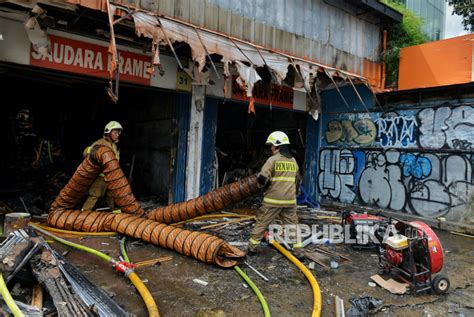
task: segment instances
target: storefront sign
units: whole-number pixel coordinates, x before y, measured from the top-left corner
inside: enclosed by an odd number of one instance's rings
[[[184,71],[178,66],[177,68],[176,85],[176,89],[178,90],[189,91],[189,93],[192,89],[192,78]],[[181,63],[185,69],[188,67],[189,61],[187,60],[181,60]]]
[[[264,87],[262,83],[258,82],[254,87],[253,91],[253,95],[255,99],[255,103],[275,106],[293,109],[293,99],[294,93],[292,87],[280,86],[273,83],[271,89]],[[232,93],[231,98],[237,100],[246,101],[250,101],[250,98],[246,96],[246,92],[242,90],[236,81],[236,77],[234,75],[232,82]]]
[[[34,66],[53,69],[104,78],[109,78],[109,64],[110,54],[107,53],[107,47],[98,45],[50,35],[51,47],[51,53],[45,58],[31,48],[30,59],[30,64]],[[146,71],[151,65],[151,58],[147,56],[119,50],[119,61],[120,81],[131,82],[144,85],[150,85],[150,74]]]

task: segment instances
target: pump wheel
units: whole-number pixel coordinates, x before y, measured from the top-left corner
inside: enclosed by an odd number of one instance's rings
[[[440,274],[435,276],[432,281],[432,289],[434,293],[439,295],[444,294],[448,291],[450,286],[450,282],[448,278],[444,275]]]

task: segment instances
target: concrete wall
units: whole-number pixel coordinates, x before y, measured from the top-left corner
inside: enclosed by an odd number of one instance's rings
[[[411,214],[431,219],[445,217],[448,221],[470,225],[474,224],[473,204],[474,198],[474,108],[470,99],[448,101],[438,98],[427,103],[407,104],[402,103],[387,105],[391,109],[383,112],[372,104],[368,105],[368,111],[353,103],[349,104],[350,111],[341,107],[340,96],[334,91],[323,92],[324,113],[321,124],[321,146],[319,154],[319,165],[317,181],[320,198],[341,202],[394,210],[398,212]],[[343,92],[349,93],[350,89],[344,88]]]

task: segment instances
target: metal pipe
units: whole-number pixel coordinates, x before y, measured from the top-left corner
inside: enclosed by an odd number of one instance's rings
[[[195,27],[194,29],[195,31],[201,44],[204,49],[209,60],[215,72],[218,79],[220,79],[220,77],[218,73],[215,65],[209,53],[207,48],[204,44],[198,30]]]
[[[381,81],[381,87],[383,91],[385,89],[386,73],[386,59],[387,41],[387,30],[384,30],[383,33],[383,60],[381,72],[382,72]]]
[[[244,263],[259,276],[264,280],[267,282],[270,280],[262,274],[246,261]]]
[[[335,88],[339,94],[343,101],[349,111],[351,111],[350,107],[348,103],[340,90],[337,84],[332,77],[333,76],[328,75],[328,76],[332,82],[334,84]]]
[[[174,49],[174,48],[171,42],[168,37],[166,32],[163,27],[163,24],[162,24],[159,16],[156,16],[157,19],[160,25],[160,29],[161,29],[173,54],[181,70],[182,69],[184,72],[184,69],[178,56]]]

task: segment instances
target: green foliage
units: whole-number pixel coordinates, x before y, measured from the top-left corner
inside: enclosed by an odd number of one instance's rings
[[[402,23],[392,25],[387,31],[386,69],[387,78],[386,79],[387,86],[395,86],[398,80],[399,60],[400,49],[406,47],[421,44],[426,42],[429,40],[422,30],[423,19],[415,15],[413,12],[406,8],[404,4],[394,0],[382,0],[382,2],[403,14],[403,19]]]
[[[462,22],[465,30],[467,31],[474,32],[474,2],[470,0],[448,0],[448,4],[452,6],[453,6],[453,14],[457,14],[463,18]]]

